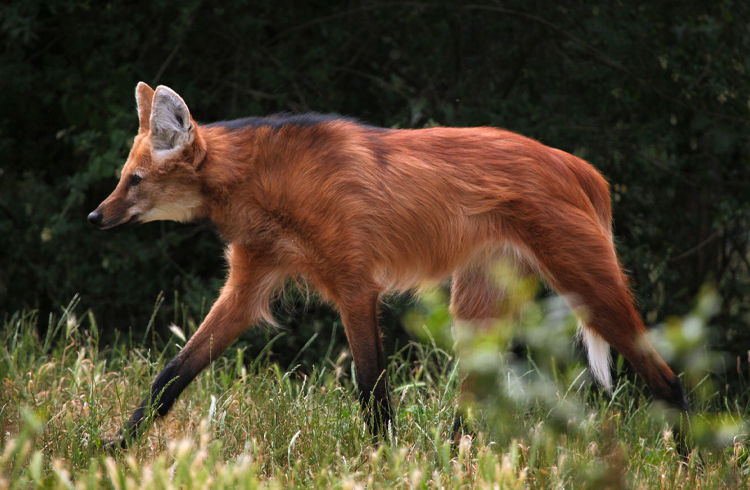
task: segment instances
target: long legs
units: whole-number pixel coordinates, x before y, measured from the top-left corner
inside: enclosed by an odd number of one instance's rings
[[[455,321],[458,339],[459,359],[467,354],[461,339],[466,331],[479,331],[492,328],[494,323],[500,319],[511,321],[520,313],[518,298],[514,298],[512,293],[500,284],[492,268],[499,267],[506,268],[515,275],[517,280],[523,280],[532,273],[531,267],[508,255],[499,255],[495,257],[487,257],[471,263],[454,272],[451,287],[451,312]],[[463,432],[467,431],[465,420],[465,411],[477,393],[476,381],[462,366],[459,411],[454,421],[453,436],[456,443]]]
[[[218,299],[201,325],[185,346],[159,374],[151,386],[150,393],[142,402],[119,433],[120,439],[113,442],[123,447],[136,435],[147,413],[148,407],[154,407],[156,416],[165,416],[180,394],[199,373],[223,352],[225,348],[256,320],[266,317],[269,297],[279,279],[272,273],[272,269],[265,267],[261,256],[233,246],[229,251],[230,275]]]
[[[356,370],[357,381],[359,389],[359,399],[367,421],[374,434],[384,434],[392,418],[392,410],[389,397],[385,361],[380,330],[377,315],[380,292],[375,288],[364,288],[348,295],[346,299],[338,302]]]

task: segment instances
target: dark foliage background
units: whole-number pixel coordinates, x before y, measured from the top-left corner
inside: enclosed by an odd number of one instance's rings
[[[43,320],[80,293],[83,310],[91,307],[103,332],[127,331],[140,340],[161,290],[166,298],[154,325],[164,340],[169,322],[200,321],[224,279],[221,244],[207,227],[151,223],[127,234],[111,235],[91,230],[84,218],[112,189],[138,126],[133,93],[137,81],[169,85],[183,96],[197,120],[208,121],[284,111],[338,112],[376,125],[399,127],[491,125],[510,129],[585,158],[602,171],[612,183],[616,233],[620,254],[632,277],[642,313],[650,324],[688,312],[701,285],[713,282],[722,298],[710,346],[740,356],[744,366],[750,347],[750,266],[748,255],[750,203],[750,10],[746,1],[561,1],[393,2],[377,1],[129,1],[7,0],[0,6],[0,307],[6,316],[19,309],[38,309]],[[280,361],[290,362],[315,331],[320,334],[304,356],[312,360],[326,352],[336,314],[324,305],[305,305],[297,292],[277,310],[289,333],[274,349]],[[396,300],[384,315],[391,346],[399,339],[398,319],[404,303]],[[271,332],[256,331],[245,338],[258,352]],[[341,327],[335,341],[344,341]]]

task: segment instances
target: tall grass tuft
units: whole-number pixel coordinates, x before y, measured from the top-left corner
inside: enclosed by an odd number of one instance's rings
[[[670,320],[655,333],[656,345],[684,370],[694,408],[689,427],[695,446],[687,457],[680,455],[668,420],[661,408],[650,403],[640,384],[621,376],[611,396],[598,391],[591,383],[584,362],[572,343],[574,322],[558,300],[533,301],[533,285],[517,319],[480,334],[459,334],[457,349],[445,301],[439,292],[428,293],[407,322],[425,337],[422,342],[408,344],[391,357],[388,373],[396,414],[392,430],[380,444],[372,440],[360,412],[346,353],[331,352],[313,371],[284,370],[264,358],[246,360],[240,348],[218,360],[192,383],[165,419],[157,421],[128,451],[105,452],[100,445],[122,425],[179,343],[185,326],[171,329],[175,335],[163,352],[141,349],[122,341],[114,346],[100,346],[96,320],[89,312],[77,317],[75,299],[58,315],[42,320],[36,313],[20,312],[4,319],[1,333],[4,347],[0,352],[0,489],[43,488],[87,489],[300,488],[592,488],[736,489],[750,486],[750,448],[747,441],[747,395],[718,392],[720,378],[715,373],[722,358],[703,348],[713,308],[709,290],[689,317]],[[462,372],[475,379],[474,388],[464,408],[470,412],[473,437],[451,442]],[[526,353],[506,348],[518,337],[525,341]],[[460,366],[455,351],[463,353]]]

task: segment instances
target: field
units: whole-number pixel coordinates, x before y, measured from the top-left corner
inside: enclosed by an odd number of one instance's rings
[[[569,320],[557,320],[552,306],[534,307],[527,316],[538,327],[528,327],[526,340],[535,357],[519,358],[502,352],[502,334],[470,340],[465,370],[485,387],[476,393],[471,422],[474,438],[465,437],[457,447],[451,443],[451,432],[458,401],[459,370],[451,349],[440,337],[445,315],[439,300],[410,316],[409,323],[423,325],[425,342],[409,344],[392,357],[388,374],[397,416],[388,439],[375,443],[365,427],[355,395],[355,382],[346,352],[328,352],[320,366],[305,373],[293,366],[289,371],[268,363],[265,355],[246,360],[241,350],[233,349],[202,373],[182,395],[167,418],[158,421],[127,451],[109,452],[101,448],[147,391],[150,381],[176,350],[184,335],[178,326],[164,353],[135,347],[136,342],[120,342],[113,348],[99,344],[99,326],[91,315],[74,316],[72,306],[58,318],[50,317],[46,336],[37,335],[37,323],[44,321],[33,313],[19,313],[5,318],[2,333],[4,347],[0,354],[0,488],[154,489],[231,488],[593,488],[735,489],[750,486],[745,397],[720,396],[709,376],[687,379],[694,411],[683,431],[693,450],[681,455],[666,411],[652,404],[638,385],[621,378],[612,396],[598,393],[591,385],[581,359],[560,360],[572,342],[559,340],[558,333],[568,334]],[[700,344],[708,317],[698,305],[696,313],[659,330],[662,339],[671,338],[676,328]],[[692,352],[692,365],[709,358]],[[539,339],[555,339],[545,351]]]

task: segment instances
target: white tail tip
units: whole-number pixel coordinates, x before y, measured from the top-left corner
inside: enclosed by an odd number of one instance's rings
[[[610,346],[598,333],[579,322],[578,327],[581,338],[586,347],[588,357],[589,367],[594,377],[603,388],[611,392],[612,388],[612,382],[610,368],[611,363]]]

